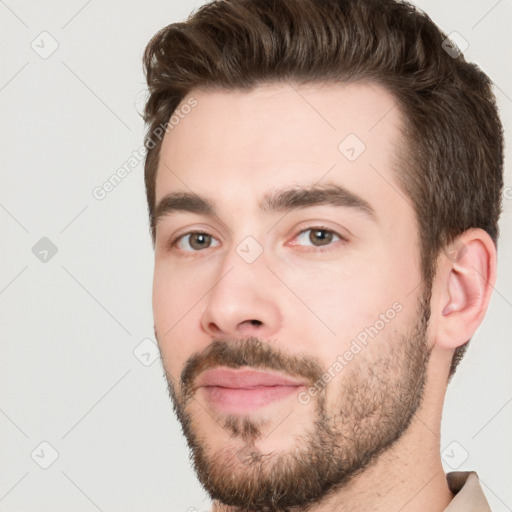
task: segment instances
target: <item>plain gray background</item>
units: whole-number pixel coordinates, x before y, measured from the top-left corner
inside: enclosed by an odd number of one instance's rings
[[[0,156],[1,160],[0,219],[2,246],[0,252],[0,511],[113,511],[205,511],[210,506],[189,464],[186,446],[172,411],[153,336],[151,295],[153,257],[147,223],[142,164],[129,160],[142,146],[143,126],[140,115],[146,92],[140,57],[147,42],[156,31],[171,22],[182,20],[203,1],[151,0],[144,2],[64,0],[45,1],[0,0]],[[512,510],[512,373],[509,366],[512,359],[512,177],[508,166],[499,251],[499,277],[489,311],[447,393],[441,442],[445,469],[477,470],[492,508],[497,512]],[[417,2],[448,33],[456,31],[470,44],[464,54],[479,64],[492,78],[510,144],[512,100],[510,21],[512,17],[512,1],[466,1],[422,0]],[[125,164],[134,169],[102,200],[95,199],[93,191]]]

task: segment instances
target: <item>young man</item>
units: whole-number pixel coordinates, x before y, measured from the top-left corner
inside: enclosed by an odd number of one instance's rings
[[[443,473],[439,450],[440,421],[447,384],[487,309],[496,274],[496,248],[502,184],[502,131],[488,77],[445,42],[446,37],[427,16],[408,4],[391,0],[232,0],[207,3],[184,23],[172,24],[156,34],[146,49],[145,64],[150,94],[144,115],[148,126],[145,177],[155,256],[153,307],[157,337],[173,403],[189,445],[199,479],[214,501],[213,511],[428,511],[489,510],[476,473]]]

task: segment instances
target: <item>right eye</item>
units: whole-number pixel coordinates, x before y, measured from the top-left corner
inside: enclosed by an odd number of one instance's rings
[[[219,245],[218,241],[211,235],[205,232],[193,231],[181,235],[173,240],[171,243],[171,247],[177,247],[179,251],[186,252],[196,252],[215,246]],[[215,245],[211,245],[214,241],[218,243]]]

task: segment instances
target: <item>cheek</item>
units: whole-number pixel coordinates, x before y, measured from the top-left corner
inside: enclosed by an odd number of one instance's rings
[[[190,279],[182,272],[177,272],[169,266],[156,263],[155,267],[153,285],[153,314],[159,345],[165,365],[175,378],[188,357],[200,348],[194,346],[194,342],[198,340],[197,331],[200,322],[199,313],[202,304],[201,299],[205,294],[208,288],[202,285],[202,279]]]
[[[342,343],[374,320],[393,303],[389,269],[381,270],[375,261],[364,260],[362,256],[355,255],[353,259],[298,267],[291,266],[283,267],[280,274],[291,291],[282,290],[289,298],[289,315],[298,321],[315,327],[317,334],[325,335],[329,338],[335,338],[337,343]]]
[[[324,262],[313,265],[289,265],[280,267],[280,276],[293,292],[284,289],[280,291],[289,299],[282,302],[286,309],[283,316],[297,326],[294,347],[297,351],[313,354],[318,357],[324,369],[330,369],[336,376],[335,381],[339,383],[341,376],[339,365],[332,367],[339,360],[343,366],[352,366],[359,357],[360,352],[365,352],[370,343],[374,345],[391,337],[402,321],[401,316],[397,311],[405,307],[406,294],[410,289],[407,284],[400,282],[397,273],[403,271],[396,268],[388,254],[385,258],[381,251],[367,254],[360,252],[337,262]],[[354,344],[355,339],[359,341],[361,348]],[[383,321],[381,315],[387,316]]]
[[[155,266],[153,282],[153,309],[156,325],[162,331],[166,331],[177,322],[178,318],[185,313],[186,290],[184,283],[170,267],[163,264],[156,263]]]
[[[167,323],[167,330],[187,316],[197,315],[197,311],[201,308],[215,278],[214,272],[207,266],[176,266],[169,263],[164,260],[160,261],[156,260],[153,281],[153,309],[155,316],[155,321]]]

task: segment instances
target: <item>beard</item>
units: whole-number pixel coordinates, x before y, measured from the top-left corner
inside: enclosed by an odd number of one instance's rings
[[[298,357],[285,354],[269,344],[252,337],[241,340],[223,341],[215,340],[202,352],[194,355],[187,360],[178,382],[166,371],[170,397],[190,449],[193,464],[199,480],[212,499],[234,511],[283,512],[306,511],[349,483],[354,477],[363,472],[397,441],[406,431],[422,401],[430,350],[427,341],[427,330],[430,313],[429,295],[425,292],[419,301],[417,314],[412,327],[375,347],[366,346],[316,397],[309,406],[314,409],[314,418],[301,434],[294,435],[293,450],[264,452],[256,446],[257,441],[271,434],[276,427],[275,420],[233,415],[211,418],[226,430],[233,441],[222,448],[208,445],[208,433],[195,417],[193,407],[198,405],[194,395],[194,381],[202,371],[218,366],[234,368],[247,367],[263,370],[277,370],[291,376],[305,377],[313,384],[321,381],[324,370],[315,357]],[[327,400],[327,389],[334,396]],[[342,381],[336,390],[336,379]]]

